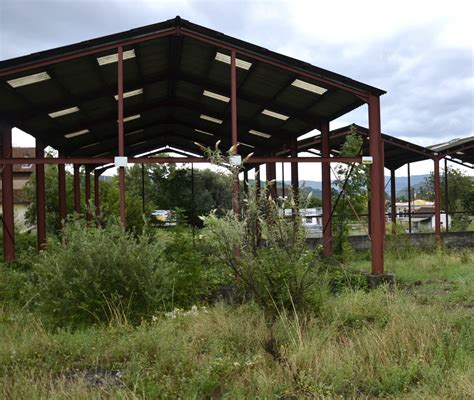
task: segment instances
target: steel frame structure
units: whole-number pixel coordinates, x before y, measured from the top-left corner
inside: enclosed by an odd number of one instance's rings
[[[293,73],[332,88],[337,88],[352,94],[368,105],[368,113],[370,146],[369,153],[372,158],[371,177],[370,228],[372,235],[372,274],[384,274],[384,197],[383,144],[381,139],[380,94],[374,94],[341,82],[329,79],[301,68],[290,65],[269,56],[256,53],[178,26],[173,28],[131,39],[122,40],[109,44],[58,56],[49,59],[20,66],[0,70],[0,77],[6,76],[110,50],[116,50],[118,55],[117,70],[117,90],[118,96],[117,117],[118,121],[117,140],[117,156],[125,157],[124,138],[124,118],[123,55],[124,47],[134,44],[172,35],[188,37],[229,51],[231,56],[230,71],[231,139],[232,146],[238,144],[237,129],[237,98],[236,57],[241,55],[253,60]],[[298,176],[297,163],[321,163],[323,175],[323,219],[327,227],[324,231],[324,253],[327,257],[332,254],[332,234],[330,226],[330,215],[331,203],[330,162],[350,163],[361,162],[361,157],[330,157],[329,132],[329,121],[321,121],[320,126],[315,126],[323,134],[323,146],[322,157],[297,157],[296,137],[290,139],[291,157],[279,157],[274,155],[253,157],[247,162],[251,164],[267,164],[267,178],[276,177],[275,162],[291,163],[291,171],[292,185],[297,188]],[[4,252],[5,261],[12,261],[15,257],[14,240],[8,232],[13,232],[12,164],[23,163],[24,159],[11,158],[11,125],[0,122],[0,132],[3,144],[2,158],[0,162],[3,166],[2,176],[3,180]],[[73,157],[43,158],[37,154],[35,159],[28,159],[29,163],[36,164],[39,171],[43,169],[45,164],[58,164],[59,184],[59,213],[62,222],[66,217],[64,164],[74,164],[74,211],[81,213],[81,192],[79,169],[79,165],[97,166],[113,163],[114,159],[110,157],[89,158]],[[199,157],[152,157],[129,158],[128,163],[203,163],[209,160]],[[120,219],[124,225],[126,221],[125,188],[125,167],[119,167]],[[44,246],[45,238],[43,205],[38,206],[38,248]],[[233,211],[239,213],[238,192],[238,177],[233,181]],[[98,194],[99,173],[95,173],[95,205],[96,213],[100,213],[100,204]],[[37,179],[37,199],[42,200],[45,194],[44,179]],[[90,202],[90,181],[89,174],[92,168],[87,168],[86,191],[86,200]]]

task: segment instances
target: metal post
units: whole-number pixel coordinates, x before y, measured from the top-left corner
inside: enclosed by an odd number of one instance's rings
[[[276,164],[273,162],[268,162],[264,165],[266,165],[266,172],[267,188],[271,197],[272,197],[275,201],[277,197],[276,188],[276,184],[275,180],[276,172]]]
[[[282,197],[284,200],[285,196],[285,179],[284,175],[285,177],[284,170],[284,164],[283,162],[281,163],[282,167]]]
[[[80,188],[81,184],[80,179],[81,181],[80,172],[80,165],[78,164],[74,164],[73,167],[73,171],[74,175],[73,175],[74,197],[74,211],[78,214],[82,213],[81,212],[81,197]]]
[[[100,219],[100,176],[101,172],[96,170],[94,172],[94,196],[95,214],[97,222],[99,223]]]
[[[118,48],[118,119],[118,156],[125,156],[124,137],[123,105],[123,49],[120,45]],[[124,227],[126,224],[126,217],[125,194],[125,167],[118,167],[119,183],[119,203],[120,221]]]
[[[331,201],[331,180],[330,163],[321,163],[322,183],[322,203],[323,215],[322,219],[323,227],[323,256],[331,256],[333,253],[332,245],[333,241],[332,234]],[[330,157],[329,121],[322,121],[320,126],[321,136],[321,155],[324,157]]]
[[[409,235],[413,234],[412,233],[412,215],[411,201],[412,203],[411,194],[411,180],[410,163],[407,164],[408,180],[408,189],[407,193],[408,199],[408,211],[409,231]]]
[[[299,198],[299,186],[298,167],[298,163],[291,163],[291,182],[294,199],[297,208],[298,208]],[[296,158],[298,156],[297,145],[297,136],[292,136],[290,143],[290,154],[292,158]]]
[[[59,214],[60,226],[63,227],[67,218],[67,208],[66,181],[65,164],[58,164],[58,199],[59,205],[58,203]]]
[[[45,193],[45,177],[44,164],[36,164],[35,173],[36,171],[36,195],[37,239],[37,249],[40,250],[44,249],[46,242],[46,206],[45,202],[46,198]],[[44,146],[42,142],[38,139],[36,139],[36,158],[44,158]]]
[[[141,165],[141,188],[142,206],[142,213],[145,214],[145,170],[143,162]]]
[[[396,203],[396,184],[395,169],[391,169],[390,172],[390,180],[391,186],[390,184],[391,196],[391,214],[392,228],[392,232],[394,232],[397,218]]]
[[[435,201],[435,237],[438,243],[441,241],[440,214],[441,196],[440,183],[439,160],[439,156],[435,156],[433,160],[434,160],[434,179]]]
[[[85,166],[85,190],[86,210],[86,218],[87,222],[92,220],[91,199],[91,184],[90,173],[91,171],[89,166]]]
[[[231,53],[231,65],[230,69],[231,91],[231,138],[232,146],[236,146],[238,142],[237,123],[237,88],[236,65],[236,52],[233,50]],[[234,214],[240,215],[239,204],[239,198],[238,200],[239,190],[238,176],[236,173],[233,178],[233,183],[232,202]]]
[[[193,246],[195,246],[195,221],[196,223],[195,214],[195,188],[194,169],[194,165],[195,164],[191,163],[191,179],[192,209],[192,217],[191,215],[192,228]]]
[[[449,201],[448,188],[449,190],[448,183],[448,168],[447,159],[445,156],[444,160],[445,172],[445,178],[444,182],[445,186],[445,230],[447,234],[449,231],[449,219],[448,215],[449,209]]]
[[[384,195],[383,174],[384,170],[383,161],[383,156],[381,153],[381,133],[380,110],[380,97],[369,93],[368,111],[369,129],[369,151],[373,161],[371,168],[371,191],[370,195],[371,199],[370,207],[371,219],[372,255],[372,274],[384,274],[384,229],[382,207],[381,202],[384,201]]]
[[[4,262],[10,262],[15,260],[15,243],[14,220],[13,180],[13,165],[4,164],[2,171],[2,209],[3,213],[2,217],[3,227],[3,254]],[[0,121],[0,130],[2,149],[2,158],[12,158],[11,126],[8,125]]]

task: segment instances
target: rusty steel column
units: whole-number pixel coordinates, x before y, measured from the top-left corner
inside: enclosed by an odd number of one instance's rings
[[[396,184],[395,169],[391,169],[390,171],[390,175],[391,203],[391,216],[392,228],[392,232],[394,232],[397,218],[396,205]]]
[[[261,190],[260,169],[260,165],[258,165],[258,166],[254,168],[255,174],[255,179],[256,191],[255,189],[256,195],[256,200],[258,205],[259,203],[260,196]]]
[[[441,240],[440,212],[441,206],[440,208],[441,198],[440,181],[439,160],[439,156],[435,156],[433,160],[434,162],[434,180],[435,202],[435,237],[438,244]]]
[[[230,78],[231,86],[231,100],[230,98],[231,106],[231,142],[232,146],[236,146],[238,142],[237,119],[237,94],[236,59],[236,53],[233,49],[231,52]],[[239,192],[238,175],[234,174],[233,181],[232,204],[234,213],[238,215],[240,214],[239,205]]]
[[[62,228],[67,218],[67,208],[66,181],[65,164],[58,164],[58,205],[60,225]],[[64,155],[60,154],[61,158]]]
[[[332,245],[333,241],[332,235],[331,200],[331,180],[330,163],[321,163],[322,183],[322,203],[323,215],[322,219],[323,229],[323,256],[331,256],[333,253]],[[329,121],[322,121],[320,126],[321,136],[321,153],[322,157],[330,157]]]
[[[381,179],[382,197],[380,205],[381,207],[381,215],[383,216],[382,220],[383,228],[382,228],[385,235],[386,220],[387,214],[386,216],[385,199],[385,169],[384,164],[385,160],[384,149],[384,142],[381,138],[380,143],[381,160],[382,168],[382,172],[380,178]]]
[[[299,197],[299,184],[298,167],[298,163],[291,163],[291,185],[295,203],[298,209]],[[290,143],[290,156],[295,159],[298,155],[297,146],[297,136],[292,136]]]
[[[123,49],[120,45],[118,49],[118,155],[121,157],[125,156],[124,137],[123,105]],[[126,224],[126,209],[125,186],[125,167],[118,167],[119,183],[119,205],[120,221],[124,227]]]
[[[91,171],[89,166],[85,166],[85,190],[86,210],[86,218],[87,222],[92,220],[91,199],[91,180],[90,173]]]
[[[99,221],[100,219],[100,178],[101,172],[96,170],[94,172],[94,198],[95,212],[96,220]]]
[[[282,199],[285,199],[285,177],[284,168],[284,164],[283,162],[281,163],[282,169]]]
[[[3,258],[5,263],[11,262],[15,260],[15,243],[14,220],[13,178],[13,165],[4,164],[2,166],[2,202],[3,242]],[[0,132],[2,148],[2,152],[1,153],[3,158],[12,158],[12,134],[11,127],[5,123],[0,121]]]
[[[266,173],[267,189],[272,199],[276,200],[277,198],[276,181],[275,182],[276,176],[276,164],[273,162],[268,162],[264,165],[266,165]]]
[[[449,187],[448,180],[448,168],[447,159],[445,156],[444,161],[445,177],[444,181],[445,191],[445,231],[447,234],[449,231],[449,219],[448,215],[449,209],[449,200],[448,191]]]
[[[45,191],[45,175],[44,164],[36,164],[35,170],[36,174],[36,206],[37,228],[37,249],[40,250],[44,249],[46,242],[46,206],[45,202],[46,198]],[[36,158],[44,158],[44,146],[42,142],[38,139],[36,139],[36,148],[35,150],[36,154]]]
[[[381,202],[384,201],[384,191],[383,178],[384,172],[381,139],[380,99],[377,95],[369,94],[368,110],[369,132],[369,152],[372,157],[371,176],[370,209],[371,218],[370,222],[371,226],[372,250],[372,274],[384,274],[384,229],[382,207]]]
[[[75,213],[80,214],[81,212],[81,194],[80,190],[81,184],[80,169],[80,165],[78,164],[74,164],[73,167],[73,177],[74,205],[74,209]]]
[[[408,173],[407,181],[408,189],[407,193],[408,201],[408,217],[409,235],[413,234],[412,233],[412,211],[411,204],[412,200],[411,195],[411,178],[410,163],[408,163],[407,166],[407,175]]]

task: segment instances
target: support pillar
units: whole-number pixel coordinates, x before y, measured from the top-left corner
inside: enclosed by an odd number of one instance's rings
[[[91,171],[89,166],[85,166],[85,190],[86,212],[86,218],[87,222],[92,220],[92,216],[91,193],[91,179],[90,175]]]
[[[276,175],[276,164],[273,162],[268,162],[264,165],[266,165],[266,178],[268,187],[269,195],[270,195],[272,199],[276,200],[277,198],[276,181],[275,183]]]
[[[60,226],[63,227],[67,218],[67,204],[66,197],[67,199],[66,190],[66,181],[65,164],[58,164],[58,202],[59,218]]]
[[[395,169],[391,169],[390,172],[390,180],[391,202],[391,216],[392,228],[392,232],[395,232],[395,227],[397,218],[396,203],[396,184]]]
[[[236,53],[233,49],[231,52],[230,78],[231,86],[231,97],[230,101],[231,105],[231,140],[232,146],[237,146],[238,142],[237,131],[237,88],[236,57]],[[234,174],[233,181],[232,204],[234,213],[238,215],[240,214],[239,199],[239,189],[238,174]]]
[[[36,176],[36,216],[37,222],[37,247],[38,251],[44,249],[46,242],[46,206],[45,202],[46,198],[45,193],[45,177],[44,164],[36,164],[35,168]],[[36,158],[44,158],[44,145],[40,140],[36,139]]]
[[[1,165],[2,169],[2,198],[3,246],[3,254],[4,262],[7,263],[15,260],[15,248],[14,215],[13,186],[13,165]],[[2,158],[12,158],[12,137],[11,126],[8,125],[0,121],[0,132],[2,148]]]
[[[411,178],[410,163],[407,164],[407,168],[408,178],[407,176],[408,184],[408,189],[407,193],[408,201],[408,209],[409,235],[413,234],[412,233],[412,211],[411,204],[412,200],[411,193]]]
[[[298,163],[291,163],[291,184],[295,203],[297,208],[299,203],[299,184],[298,167]],[[290,144],[290,154],[292,158],[296,158],[298,156],[297,145],[297,136],[292,136]]]
[[[448,215],[449,211],[449,198],[448,191],[449,193],[448,172],[448,168],[447,159],[445,156],[444,161],[445,177],[444,181],[445,191],[445,230],[447,234],[449,231],[449,219]]]
[[[282,199],[285,199],[285,177],[284,168],[284,164],[283,162],[281,163],[282,169]]]
[[[100,218],[100,213],[101,215],[100,208],[100,178],[101,172],[96,170],[94,172],[94,196],[95,216],[97,221],[99,224]]]
[[[332,232],[331,203],[331,180],[330,163],[321,163],[322,181],[322,204],[323,214],[322,218],[323,232],[323,256],[332,256],[333,252],[332,244],[333,244]],[[330,157],[329,121],[322,121],[320,127],[322,142],[321,153],[322,157]]]
[[[123,49],[120,45],[118,49],[118,80],[117,78],[118,84],[118,155],[122,157],[125,156],[124,135],[123,106]],[[118,167],[119,185],[119,205],[120,221],[124,227],[126,224],[126,209],[125,186],[125,167]]]
[[[435,202],[435,237],[438,243],[441,241],[441,236],[440,211],[441,199],[440,180],[439,161],[439,157],[437,156],[433,158],[434,164],[434,180]]]
[[[368,111],[369,129],[369,151],[373,161],[371,168],[371,183],[370,202],[372,249],[372,274],[379,275],[384,274],[384,225],[383,221],[384,217],[383,209],[381,203],[384,202],[384,186],[383,181],[384,177],[383,154],[381,154],[382,146],[380,112],[380,97],[369,93]]]
[[[80,188],[81,184],[80,179],[81,181],[80,172],[80,165],[78,164],[74,164],[73,167],[73,177],[74,199],[74,209],[75,213],[80,214],[81,212],[81,195]]]

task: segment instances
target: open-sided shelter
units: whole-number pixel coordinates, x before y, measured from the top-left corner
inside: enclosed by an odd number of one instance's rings
[[[79,166],[86,165],[86,199],[90,198],[90,172],[112,162],[118,168],[120,187],[120,218],[125,223],[125,182],[124,165],[130,163],[207,162],[194,142],[212,146],[219,139],[224,149],[237,144],[239,155],[255,154],[248,163],[266,164],[269,180],[277,162],[290,162],[292,166],[292,183],[296,188],[298,180],[297,167],[298,162],[322,162],[323,192],[330,193],[330,175],[329,162],[360,162],[362,157],[330,157],[329,138],[329,125],[331,121],[363,105],[368,104],[369,138],[368,155],[372,156],[371,175],[372,273],[383,273],[384,210],[383,153],[380,122],[380,97],[385,91],[192,23],[178,17],[161,23],[0,62],[0,133],[2,137],[3,211],[4,231],[13,232],[13,221],[11,185],[11,166],[24,161],[11,157],[11,128],[18,127],[37,139],[37,155],[28,161],[37,165],[37,198],[38,242],[40,248],[45,242],[44,209],[44,163],[59,164],[59,207],[61,218],[66,218],[64,164],[73,164],[75,173],[75,209],[79,207],[80,193]],[[297,157],[297,137],[317,128],[322,136],[322,157]],[[164,146],[171,146],[181,151],[201,154],[197,157],[169,158],[138,156]],[[4,254],[6,262],[14,258],[14,237],[4,234]],[[323,204],[325,224],[330,218],[330,195],[325,195]],[[58,150],[59,157],[45,159],[43,148],[48,145]],[[331,233],[326,231],[324,241],[324,254],[331,254]],[[276,156],[283,149],[289,149],[289,156]],[[234,200],[237,197],[238,182],[234,182]],[[238,212],[238,202],[234,201],[234,211]]]

